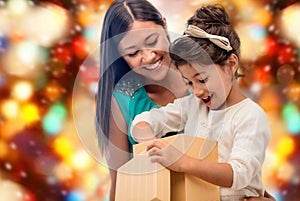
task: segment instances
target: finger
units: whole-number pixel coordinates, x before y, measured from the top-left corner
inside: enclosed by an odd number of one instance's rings
[[[158,147],[156,148],[161,149],[166,146],[163,140],[159,139],[157,139],[153,140],[146,148],[146,152],[147,151],[153,148],[154,147]]]
[[[149,151],[148,149],[148,156],[157,155],[158,155],[160,149],[156,147],[152,147]]]
[[[156,162],[162,164],[161,161],[161,156],[155,155],[153,155],[149,157],[150,161],[154,163]]]

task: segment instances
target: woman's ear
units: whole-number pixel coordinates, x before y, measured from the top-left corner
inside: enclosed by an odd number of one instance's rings
[[[165,17],[162,17],[162,19],[164,23],[164,28],[167,29],[167,22]]]

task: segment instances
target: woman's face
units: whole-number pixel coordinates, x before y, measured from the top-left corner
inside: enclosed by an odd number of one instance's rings
[[[150,21],[145,22],[141,21],[134,21],[134,22],[131,28],[124,36],[121,40],[118,46],[118,50],[128,64],[135,72],[144,76],[150,79],[157,81],[164,79],[169,69],[170,59],[168,51],[169,45],[169,41],[167,37],[165,29],[161,26],[154,23]]]

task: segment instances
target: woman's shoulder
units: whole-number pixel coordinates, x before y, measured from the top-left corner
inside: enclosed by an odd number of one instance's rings
[[[124,78],[126,79],[121,79],[116,85],[114,89],[114,93],[119,93],[126,96],[133,97],[136,92],[141,88],[143,88],[143,86],[139,79],[133,78]]]

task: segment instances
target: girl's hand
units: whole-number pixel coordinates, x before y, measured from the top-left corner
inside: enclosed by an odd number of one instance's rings
[[[264,193],[264,197],[251,197],[243,199],[243,201],[276,201],[276,200],[269,192],[265,191]]]
[[[275,201],[275,199],[264,197],[251,197],[247,198],[244,198],[243,201]]]
[[[148,145],[146,149],[148,153],[149,157],[152,162],[157,162],[161,164],[162,166],[166,167],[171,170],[178,172],[182,172],[182,166],[186,164],[190,159],[191,158],[177,149],[171,144],[170,144],[163,139],[155,139]]]

